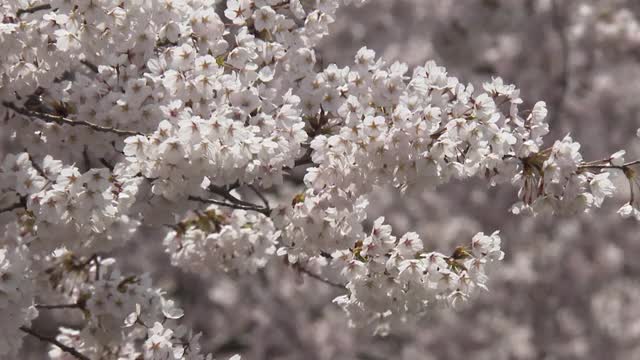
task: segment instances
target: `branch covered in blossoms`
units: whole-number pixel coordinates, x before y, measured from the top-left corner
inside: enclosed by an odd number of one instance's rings
[[[63,351],[70,354],[76,358],[82,360],[88,360],[90,359],[73,348],[65,345],[60,342],[54,338],[50,338],[37,333],[31,329],[23,326],[19,329],[26,333],[35,337],[40,340],[54,345]]]

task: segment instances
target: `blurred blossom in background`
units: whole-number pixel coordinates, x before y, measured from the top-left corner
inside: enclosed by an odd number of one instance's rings
[[[500,228],[506,255],[503,265],[490,275],[490,293],[480,293],[474,301],[454,309],[440,309],[418,321],[410,321],[387,336],[371,336],[370,331],[349,328],[343,310],[330,301],[339,293],[331,287],[290,271],[284,263],[272,265],[254,275],[212,274],[207,281],[171,266],[161,246],[146,246],[139,242],[131,243],[117,255],[126,270],[138,272],[150,271],[155,283],[186,309],[184,323],[205,334],[201,341],[204,350],[220,357],[238,353],[245,359],[359,359],[366,360],[389,359],[415,360],[448,359],[504,360],[513,359],[640,359],[640,242],[637,220],[623,220],[618,214],[615,200],[590,215],[563,217],[531,217],[511,215],[509,208],[517,196],[514,187],[491,188],[481,181],[465,181],[403,196],[390,187],[374,193],[368,219],[384,216],[398,234],[416,230],[431,249],[446,252],[483,230]],[[624,147],[628,158],[638,158],[640,151],[635,131],[640,125],[640,0],[371,0],[361,8],[349,7],[341,11],[316,56],[320,64],[350,65],[357,50],[366,45],[390,63],[397,59],[415,67],[433,59],[463,81],[478,84],[498,76],[520,88],[522,99],[547,101],[551,132],[546,146],[570,133],[581,144],[585,158],[598,158]],[[26,340],[24,358],[42,345],[32,338]],[[290,183],[277,191],[293,195],[301,190]],[[41,315],[40,323],[45,324],[47,315]],[[162,237],[149,233],[150,240]]]

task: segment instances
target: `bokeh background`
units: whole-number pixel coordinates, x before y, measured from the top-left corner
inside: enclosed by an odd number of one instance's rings
[[[246,359],[359,359],[363,360],[392,359],[408,360],[455,359],[497,360],[524,359],[640,359],[640,223],[622,219],[614,213],[625,200],[620,198],[592,214],[567,218],[511,216],[508,209],[517,197],[514,187],[488,188],[485,182],[473,181],[442,186],[435,191],[402,196],[392,188],[378,190],[372,200],[370,219],[385,215],[397,234],[417,230],[429,247],[445,252],[468,240],[475,232],[501,230],[507,258],[491,272],[490,292],[478,294],[471,302],[456,309],[436,309],[423,320],[409,322],[386,337],[373,337],[368,330],[351,329],[342,310],[330,302],[339,293],[325,284],[297,273],[283,263],[274,263],[254,276],[229,274],[202,277],[172,268],[161,246],[162,234],[147,232],[145,240],[133,243],[116,255],[130,272],[151,272],[157,286],[167,289],[186,311],[186,323],[203,333],[203,348],[220,358],[238,352]],[[640,0],[370,0],[365,6],[342,9],[318,55],[323,64],[349,65],[358,49],[365,45],[390,62],[397,60],[416,66],[433,59],[463,81],[479,86],[496,75],[520,87],[525,109],[539,100],[547,101],[552,131],[548,136],[547,145],[569,133],[582,144],[585,160],[602,159],[623,148],[629,160],[640,158],[640,141],[635,134],[640,125]],[[58,314],[55,320],[42,315],[37,326],[54,328],[58,322],[74,324],[73,315]],[[31,353],[42,345],[30,338],[25,345],[24,359],[39,359]],[[291,194],[300,189],[293,182],[270,195]]]

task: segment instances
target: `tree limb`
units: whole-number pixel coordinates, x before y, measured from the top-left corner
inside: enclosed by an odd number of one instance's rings
[[[34,337],[35,337],[41,341],[50,343],[58,347],[68,354],[72,355],[78,359],[83,360],[90,360],[90,358],[82,354],[73,348],[63,344],[54,338],[45,336],[37,333],[32,329],[21,325],[20,330]]]
[[[24,208],[25,208],[25,206],[24,202],[17,202],[19,203],[15,203],[5,208],[0,208],[0,213],[9,212],[17,209]]]
[[[82,309],[83,307],[78,303],[74,303],[70,304],[57,304],[53,305],[41,304],[37,304],[34,306],[38,309]]]
[[[17,107],[12,103],[8,102],[3,102],[2,105],[22,115],[37,118],[48,123],[56,123],[61,125],[80,126],[88,127],[97,132],[112,133],[121,136],[128,136],[145,135],[139,132],[119,129],[99,125],[86,121],[69,119],[64,117]]]
[[[38,5],[23,9],[20,9],[16,11],[16,16],[19,17],[23,15],[24,14],[30,14],[43,10],[50,10],[52,5],[48,4],[44,4],[42,5]]]

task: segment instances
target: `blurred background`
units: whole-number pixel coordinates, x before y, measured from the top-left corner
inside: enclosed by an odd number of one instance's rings
[[[330,301],[339,293],[325,284],[299,274],[278,261],[254,276],[218,275],[204,277],[183,273],[171,266],[161,247],[162,234],[148,234],[146,241],[133,242],[117,256],[128,271],[151,271],[156,285],[165,288],[185,310],[187,324],[204,333],[202,341],[204,349],[219,358],[238,352],[246,359],[357,359],[366,360],[389,359],[414,360],[449,359],[640,359],[640,227],[636,221],[622,219],[614,213],[625,200],[617,199],[590,215],[567,218],[523,217],[509,214],[509,208],[516,198],[516,189],[507,186],[496,190],[479,181],[452,184],[433,191],[405,197],[392,189],[383,189],[374,195],[369,220],[384,215],[398,235],[410,230],[420,233],[428,248],[448,252],[480,231],[501,230],[507,258],[490,273],[490,293],[479,293],[471,302],[456,309],[437,309],[421,321],[411,321],[387,337],[372,337],[369,331],[349,328],[344,312]],[[365,45],[390,62],[398,60],[415,67],[431,59],[446,67],[450,74],[480,87],[482,82],[498,76],[519,87],[527,109],[539,100],[547,101],[552,132],[547,138],[547,145],[569,133],[581,144],[586,161],[605,158],[619,149],[627,150],[627,160],[640,158],[640,142],[635,135],[640,123],[640,0],[371,0],[363,7],[342,9],[317,57],[325,64],[350,65],[357,50]],[[298,189],[292,184],[278,192],[290,194]],[[30,338],[26,346],[41,346]]]

